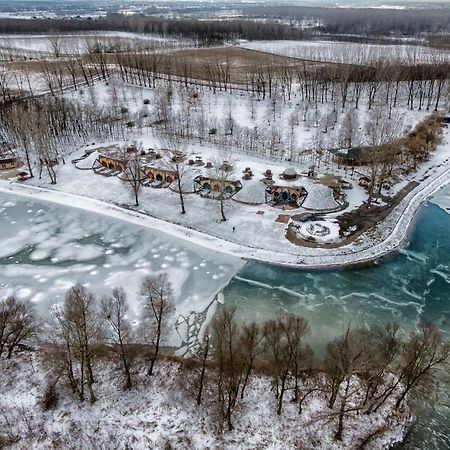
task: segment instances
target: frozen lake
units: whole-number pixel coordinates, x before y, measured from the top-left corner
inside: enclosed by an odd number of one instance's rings
[[[11,295],[32,300],[43,315],[48,310],[51,304],[61,302],[67,289],[79,280],[99,296],[109,294],[115,286],[123,286],[129,294],[133,316],[137,317],[139,312],[138,295],[139,285],[146,275],[161,272],[168,272],[176,294],[176,314],[188,315],[192,311],[200,312],[206,308],[214,297],[244,264],[240,259],[190,245],[185,241],[126,222],[73,208],[33,200],[13,195],[0,194],[0,298]],[[176,332],[170,343],[177,344]]]

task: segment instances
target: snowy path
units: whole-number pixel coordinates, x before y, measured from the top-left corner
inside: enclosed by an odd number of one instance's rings
[[[169,235],[176,236],[202,247],[250,260],[255,260],[271,264],[302,268],[321,268],[340,267],[368,262],[379,258],[397,249],[407,236],[408,230],[416,212],[422,203],[442,187],[450,183],[450,168],[446,163],[437,168],[433,168],[432,174],[415,189],[404,198],[393,210],[384,222],[363,235],[363,239],[343,247],[331,249],[316,249],[317,253],[311,254],[310,249],[298,247],[291,253],[255,248],[235,243],[191,229],[155,218],[132,210],[128,210],[112,204],[95,199],[70,193],[56,191],[51,189],[20,184],[13,182],[0,181],[0,191],[6,193],[11,192],[28,197],[60,204],[98,213],[164,232]]]

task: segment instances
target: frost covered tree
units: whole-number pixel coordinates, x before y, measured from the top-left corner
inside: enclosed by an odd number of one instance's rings
[[[90,402],[94,403],[96,399],[93,387],[94,379],[93,371],[94,355],[94,348],[103,340],[103,331],[96,298],[82,284],[77,284],[67,291],[63,306],[54,309],[50,324],[50,339],[55,340],[55,355],[56,363],[66,374],[73,392],[77,394],[82,401],[85,397],[85,387],[87,387]]]
[[[163,273],[145,278],[141,286],[140,294],[142,309],[142,317],[141,328],[144,339],[151,347],[150,365],[148,371],[148,375],[153,375],[153,370],[160,351],[161,343],[167,335],[169,320],[174,311],[174,293],[170,282],[167,273]]]
[[[126,379],[124,388],[129,389],[132,385],[132,381],[130,369],[130,358],[129,347],[132,343],[132,334],[131,325],[129,321],[128,314],[129,309],[126,292],[123,288],[119,287],[113,289],[112,295],[101,299],[100,313],[106,325],[105,336],[113,351],[117,353],[121,359]]]
[[[245,364],[241,349],[239,335],[239,328],[235,319],[235,308],[223,308],[218,313],[211,325],[211,332],[212,354],[216,370],[216,375],[215,379],[216,383],[221,420],[226,423],[229,431],[233,431],[233,414],[238,403],[240,389],[244,380]]]

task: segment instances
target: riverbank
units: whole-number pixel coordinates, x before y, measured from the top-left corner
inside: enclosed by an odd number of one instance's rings
[[[423,175],[419,186],[403,198],[387,218],[357,240],[348,245],[337,248],[323,249],[314,249],[296,246],[287,250],[278,248],[271,250],[241,244],[179,224],[168,222],[152,216],[139,210],[128,209],[113,203],[86,196],[57,190],[58,186],[51,188],[0,180],[0,191],[74,207],[88,211],[92,211],[160,231],[208,249],[236,256],[246,260],[254,260],[276,265],[306,269],[342,267],[368,263],[395,251],[403,242],[416,212],[422,203],[450,181],[450,170],[448,157],[443,163],[430,169]],[[242,227],[246,223],[242,219]]]

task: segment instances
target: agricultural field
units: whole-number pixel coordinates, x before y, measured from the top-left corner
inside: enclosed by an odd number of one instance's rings
[[[283,55],[292,58],[296,58],[305,60],[336,63],[369,65],[395,61],[405,64],[426,63],[432,63],[436,61],[445,61],[448,57],[448,52],[435,49],[420,44],[410,45],[406,40],[404,45],[382,44],[369,44],[345,42],[321,41],[255,41],[253,42],[242,42],[240,45],[245,48],[252,49],[277,55]]]

